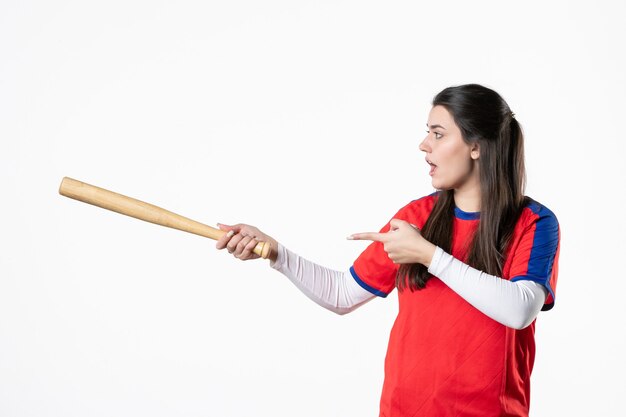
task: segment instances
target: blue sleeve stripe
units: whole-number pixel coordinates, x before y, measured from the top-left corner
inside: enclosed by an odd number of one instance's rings
[[[532,276],[543,277],[550,277],[559,239],[559,226],[556,217],[549,212],[547,213],[540,213],[541,217],[537,220],[527,273]]]
[[[351,274],[357,283],[363,288],[369,292],[377,296],[385,298],[389,294],[382,291],[376,289],[370,286],[361,279],[358,276],[355,271],[353,266],[351,266],[350,269]]]
[[[531,210],[540,218],[536,222],[531,251],[526,275],[512,278],[511,281],[526,280],[530,280],[542,284],[548,289],[553,301],[555,300],[555,295],[553,290],[550,286],[550,280],[552,276],[552,271],[559,242],[559,225],[556,216],[547,208],[535,202],[530,205]],[[550,304],[545,304],[542,310],[547,310],[551,309],[554,303]]]

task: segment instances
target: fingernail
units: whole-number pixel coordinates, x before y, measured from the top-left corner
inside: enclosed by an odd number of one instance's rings
[[[233,230],[229,230],[231,231],[228,231],[227,235],[228,237],[232,237],[235,233]]]
[[[351,234],[351,236],[349,236],[345,239],[350,240],[354,240],[354,238]]]

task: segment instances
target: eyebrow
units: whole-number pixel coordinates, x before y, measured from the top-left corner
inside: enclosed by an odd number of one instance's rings
[[[445,130],[446,130],[443,126],[436,124],[435,125],[431,125],[430,128],[432,129],[437,128],[441,128]],[[426,123],[427,128],[428,127],[428,123]]]

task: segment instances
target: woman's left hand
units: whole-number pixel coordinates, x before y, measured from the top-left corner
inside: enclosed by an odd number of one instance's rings
[[[357,233],[348,237],[349,240],[368,240],[381,242],[390,259],[397,264],[405,264],[420,263],[428,267],[435,252],[436,246],[425,239],[421,234],[418,228],[403,220],[393,218],[390,222],[390,230],[386,233],[377,233],[373,232],[363,233]]]

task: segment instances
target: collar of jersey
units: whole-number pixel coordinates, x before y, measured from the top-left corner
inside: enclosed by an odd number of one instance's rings
[[[460,219],[463,220],[476,220],[480,218],[480,212],[466,212],[455,206],[454,210],[455,212],[455,216]]]

